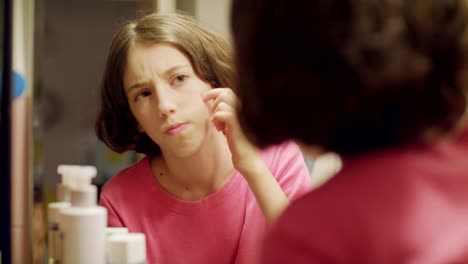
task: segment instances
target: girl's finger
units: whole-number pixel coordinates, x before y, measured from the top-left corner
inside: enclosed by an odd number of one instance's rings
[[[223,111],[229,112],[233,112],[234,110],[234,108],[226,103],[224,102],[220,102],[216,107],[214,111],[213,112],[213,113]]]
[[[213,109],[216,109],[217,105],[221,104],[219,103],[224,103],[230,106],[234,109],[235,108],[236,98],[233,94],[225,93],[223,93],[216,98],[212,105]]]
[[[219,95],[223,93],[227,90],[231,90],[228,88],[214,88],[205,93],[204,97],[203,95],[203,99],[206,103],[207,102],[211,100],[216,99]]]
[[[212,117],[211,119],[218,131],[225,131],[225,129],[229,127],[232,123],[234,119],[234,116],[232,112],[231,112],[219,111],[221,112],[216,112]]]

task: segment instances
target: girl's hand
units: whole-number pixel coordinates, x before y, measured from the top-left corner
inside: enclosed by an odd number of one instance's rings
[[[256,148],[246,139],[239,125],[236,113],[236,107],[237,99],[232,90],[228,88],[215,88],[206,93],[203,100],[211,107],[212,113],[212,120],[217,129],[225,134],[232,156],[233,165],[244,177],[248,183],[250,188],[254,194],[268,223],[275,221],[288,205],[289,201],[284,192],[258,153]],[[211,105],[207,103],[213,101]]]
[[[204,101],[208,103],[208,102],[212,101],[211,106],[212,115],[211,119],[218,130],[223,132],[226,137],[232,156],[233,164],[238,171],[245,175],[249,175],[248,171],[254,169],[259,160],[259,156],[256,148],[247,140],[242,131],[238,122],[236,111],[237,98],[231,89],[227,88],[215,88],[207,92],[204,96]]]

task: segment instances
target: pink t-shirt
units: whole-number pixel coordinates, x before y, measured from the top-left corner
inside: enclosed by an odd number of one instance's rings
[[[293,203],[273,227],[266,240],[263,250],[261,263],[276,264],[292,263],[296,264],[331,263],[386,264],[406,263],[411,264],[468,264],[468,145],[466,136],[455,143],[441,143],[424,149],[410,148],[389,150],[367,156],[345,161],[342,171],[322,187],[307,194]]]
[[[147,240],[147,249],[148,263],[155,264],[177,264],[181,263],[202,264],[241,264],[252,263],[257,256],[267,225],[258,203],[244,178],[238,172],[234,172],[226,184],[218,191],[199,201],[194,202],[180,201],[162,188],[157,180],[153,177],[149,163],[149,159],[145,157],[140,161],[123,170],[109,180],[103,188],[100,199],[100,204],[108,209],[108,225],[115,227],[127,227],[130,232],[140,232],[145,233]],[[311,185],[309,174],[302,155],[297,145],[290,143],[266,149],[261,154],[264,160],[288,197],[294,199],[308,191]]]

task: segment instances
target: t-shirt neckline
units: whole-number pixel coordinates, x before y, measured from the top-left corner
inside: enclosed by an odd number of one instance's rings
[[[210,209],[221,203],[231,195],[232,195],[239,185],[243,177],[235,169],[233,172],[227,182],[217,191],[198,201],[187,201],[178,199],[162,187],[158,180],[154,176],[151,169],[149,156],[145,156],[140,163],[146,183],[150,188],[157,199],[162,201],[173,211],[184,214],[194,214],[201,213]]]

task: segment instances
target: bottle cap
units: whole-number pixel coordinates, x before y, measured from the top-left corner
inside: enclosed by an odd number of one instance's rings
[[[108,263],[116,264],[139,263],[146,263],[146,241],[144,233],[129,233],[127,234],[118,234],[110,236],[107,239],[106,248],[107,246],[107,259]]]
[[[128,234],[129,233],[127,228],[123,227],[107,227],[106,230],[106,237],[109,237],[113,235],[126,234]]]

